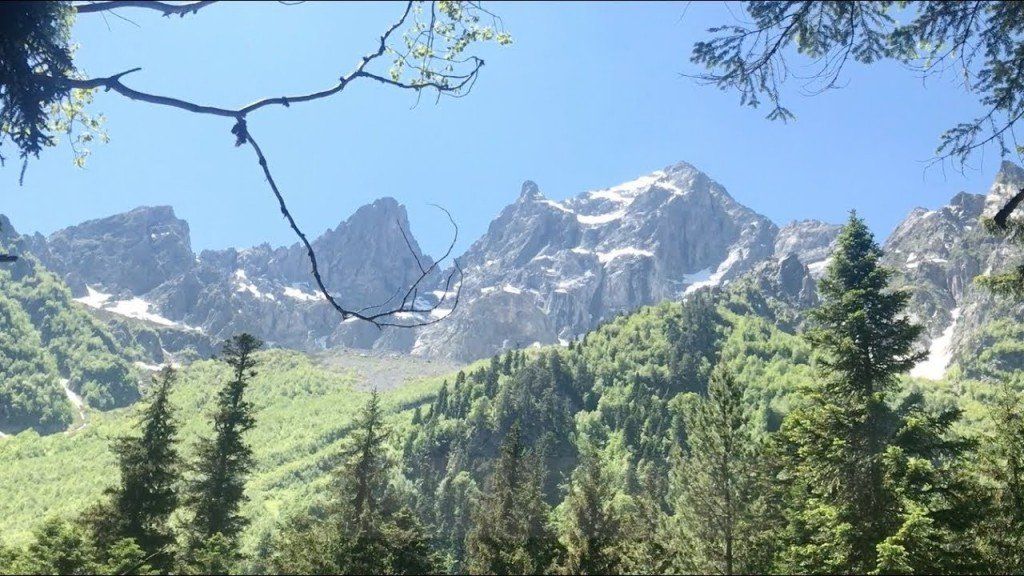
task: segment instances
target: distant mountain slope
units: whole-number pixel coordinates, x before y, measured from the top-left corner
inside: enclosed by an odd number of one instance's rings
[[[947,205],[933,210],[918,208],[912,211],[888,238],[883,247],[886,253],[884,263],[898,271],[898,285],[912,293],[910,308],[913,316],[926,327],[926,339],[931,358],[914,369],[913,375],[934,379],[941,378],[947,368],[954,365],[975,366],[977,358],[995,343],[993,339],[982,337],[992,324],[1019,325],[1024,319],[1024,305],[1009,298],[995,296],[973,281],[978,276],[1011,265],[1019,256],[1020,250],[987,232],[981,224],[981,217],[989,210],[993,212],[1010,191],[1024,187],[1024,170],[1009,162],[1004,162],[988,195],[961,193],[953,197]],[[1024,357],[1010,363],[1024,370]],[[976,369],[970,368],[968,376],[982,376]]]
[[[21,255],[17,262],[0,267],[0,402],[0,432],[9,434],[30,427],[43,432],[51,432],[67,427],[74,416],[69,399],[81,396],[92,408],[107,409],[126,405],[139,398],[136,377],[126,359],[123,348],[102,323],[72,301],[70,292],[59,279],[26,253],[27,242],[16,233],[6,218],[0,217],[0,251]]]
[[[203,357],[215,343],[239,331],[250,331],[274,345],[308,351],[343,346],[470,361],[509,349],[571,341],[608,319],[648,304],[683,298],[701,288],[726,284],[759,267],[793,258],[789,266],[804,265],[814,278],[823,272],[839,226],[812,220],[796,221],[780,227],[734,200],[722,186],[690,164],[680,163],[620,185],[586,192],[560,202],[546,198],[535,183],[526,181],[517,200],[501,211],[484,234],[458,259],[466,274],[458,310],[444,321],[418,330],[378,329],[359,321],[342,322],[311,286],[307,258],[299,245],[192,252],[187,225],[167,207],[143,208],[26,240],[30,250],[68,282],[76,298],[106,320],[126,319],[148,331],[144,339],[148,362],[159,363],[187,351]],[[988,198],[962,192],[939,210],[914,209],[886,241],[886,263],[899,271],[902,284],[914,292],[910,310],[928,329],[922,345],[932,347],[932,360],[915,373],[935,379],[956,358],[978,351],[971,336],[994,318],[1021,319],[1022,311],[1009,305],[1003,307],[973,286],[973,278],[1017,253],[983,231],[977,222],[986,205],[994,206],[1024,179],[1024,170],[1006,162]],[[409,227],[405,208],[387,197],[365,207],[315,240],[327,284],[349,307],[385,301],[420,274],[416,259],[429,262],[413,239],[411,253],[400,231]],[[416,296],[424,306],[454,299],[436,273]],[[442,304],[437,314],[445,314],[451,306]]]
[[[764,262],[793,253],[802,258],[820,260],[837,233],[836,227],[813,221],[790,224],[782,237],[776,224],[735,201],[722,186],[689,164],[680,163],[616,187],[586,192],[560,203],[545,198],[535,183],[526,182],[517,201],[503,210],[484,235],[459,259],[467,275],[459,310],[447,321],[422,330],[412,351],[416,353],[474,359],[505,349],[569,341],[596,327],[601,321],[645,305],[679,298],[702,287],[727,283]]]

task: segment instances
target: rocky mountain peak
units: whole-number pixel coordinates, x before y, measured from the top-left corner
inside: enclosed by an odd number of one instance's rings
[[[3,245],[8,245],[8,243],[19,237],[19,236],[7,216],[0,214],[0,242]]]
[[[1024,187],[1024,169],[1009,161],[1003,161],[994,183],[985,199],[983,215],[987,218],[991,218],[1015,195]],[[1009,216],[1012,220],[1020,222],[1024,221],[1024,211],[1019,207]]]
[[[39,255],[46,265],[62,274],[76,295],[85,294],[87,284],[112,291],[122,290],[134,295],[144,294],[162,283],[190,270],[194,262],[188,223],[176,217],[171,206],[143,206],[121,214],[93,220],[55,232],[47,238],[47,253]]]
[[[1012,161],[1002,160],[1000,170],[996,178],[997,183],[999,180],[1024,181],[1024,169]]]
[[[521,202],[532,201],[534,200],[543,199],[543,195],[541,193],[538,185],[533,180],[525,180],[521,186],[521,191],[517,201]]]

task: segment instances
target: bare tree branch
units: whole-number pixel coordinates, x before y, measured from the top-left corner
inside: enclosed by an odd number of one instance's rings
[[[164,17],[175,15],[182,17],[190,13],[194,14],[199,10],[216,2],[216,0],[207,0],[192,2],[184,4],[172,4],[167,2],[135,0],[109,0],[111,1],[93,2],[73,5],[78,14],[99,13],[124,8],[139,8],[160,11]]]
[[[1000,229],[1007,230],[1007,221],[1010,215],[1024,199],[1024,189],[1021,189],[1018,193],[1008,200],[1006,204],[997,212],[993,219],[994,222]]]
[[[410,328],[432,324],[450,315],[454,307],[439,318],[430,318],[445,300],[451,286],[451,281],[457,270],[459,277],[459,284],[455,299],[456,305],[461,291],[461,269],[456,263],[446,282],[445,293],[434,305],[421,308],[416,306],[415,298],[410,302],[409,295],[414,293],[421,282],[430,276],[440,262],[446,259],[451,253],[457,239],[458,229],[456,225],[454,236],[445,255],[426,269],[421,269],[421,274],[408,290],[400,306],[366,315],[363,311],[348,309],[341,305],[326,286],[322,278],[315,251],[307,236],[297,224],[269,168],[268,162],[261,148],[248,130],[245,120],[240,118],[232,131],[236,136],[238,145],[247,143],[253,148],[265,177],[278,202],[280,210],[291,228],[305,247],[315,281],[320,292],[331,306],[345,319],[355,318],[369,322],[380,328],[387,326]],[[404,315],[426,315],[430,319],[416,318],[407,323],[392,322],[387,319]],[[453,224],[450,214],[445,210]]]
[[[358,310],[347,309],[326,286],[322,278],[315,251],[306,235],[294,219],[272,174],[265,154],[248,129],[247,116],[263,107],[312,101],[329,97],[342,91],[355,79],[366,78],[388,85],[420,92],[425,89],[435,89],[439,95],[461,96],[470,91],[485,61],[475,56],[459,60],[453,57],[461,48],[442,57],[433,56],[432,52],[436,13],[433,3],[429,28],[420,27],[415,41],[406,40],[408,51],[403,53],[389,47],[389,40],[408,20],[416,2],[409,0],[402,14],[380,37],[376,50],[363,57],[352,72],[339,78],[336,84],[321,91],[305,94],[264,98],[241,108],[232,108],[204,105],[178,98],[139,91],[124,84],[121,78],[141,69],[135,68],[110,76],[85,79],[41,76],[65,90],[77,89],[84,90],[102,89],[118,93],[130,99],[179,109],[194,113],[235,119],[231,132],[236,136],[236,147],[248,143],[257,156],[258,162],[287,222],[306,249],[315,282],[323,297],[345,320],[353,318],[369,322],[380,328],[388,326],[408,328],[430,325],[447,318],[458,306],[464,273],[456,259],[445,279],[444,292],[432,306],[420,306],[419,294],[424,281],[437,273],[439,264],[450,258],[458,237],[458,227],[449,211],[437,205],[446,215],[453,227],[453,237],[444,255],[428,267],[424,267],[403,228],[399,228],[421,273],[407,289],[399,305],[386,308],[401,292],[401,288],[385,302]],[[122,7],[134,7],[160,10],[164,15],[192,13],[213,2],[196,2],[180,5],[157,2],[110,1],[75,5],[79,13],[100,12]],[[392,73],[389,78],[370,71],[366,67],[388,52],[396,56],[396,63],[420,73],[418,79],[403,80],[400,73]],[[427,37],[427,56],[413,55],[412,48],[425,33]],[[469,2],[472,7],[496,19],[494,15],[481,8],[478,3]],[[461,73],[455,71],[455,65],[468,65],[468,70]],[[439,72],[431,67],[438,62],[444,63]],[[442,307],[453,293],[449,308]]]

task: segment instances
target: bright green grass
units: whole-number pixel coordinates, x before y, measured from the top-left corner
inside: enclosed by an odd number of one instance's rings
[[[250,500],[243,511],[253,521],[245,539],[252,547],[282,518],[308,504],[321,491],[353,416],[368,398],[367,385],[355,373],[336,367],[328,368],[300,353],[275,350],[262,353],[259,374],[247,392],[257,408],[257,425],[248,438],[254,448],[257,467],[246,489]],[[0,441],[0,542],[23,543],[32,527],[49,516],[71,517],[101,497],[103,489],[118,482],[116,463],[110,448],[112,439],[130,432],[137,423],[135,407],[108,412],[91,411],[87,428],[73,433],[42,436],[30,431]],[[180,426],[180,452],[190,458],[196,438],[210,432],[209,416],[218,391],[229,374],[224,364],[205,360],[182,370],[173,397]],[[432,399],[443,378],[418,378],[411,376],[402,387],[382,393],[383,401],[397,426],[406,426],[413,407]]]

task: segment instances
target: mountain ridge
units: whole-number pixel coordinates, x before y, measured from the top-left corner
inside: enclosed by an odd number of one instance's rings
[[[246,249],[192,250],[186,222],[175,217],[172,207],[146,207],[62,229],[45,238],[38,234],[26,237],[26,248],[65,279],[78,301],[97,310],[128,316],[170,332],[178,331],[213,342],[244,329],[276,345],[310,351],[339,346],[469,361],[515,347],[569,342],[607,319],[659,301],[684,298],[698,289],[729,283],[771,261],[781,262],[792,256],[815,278],[823,272],[840,226],[813,219],[796,220],[781,226],[736,201],[720,183],[683,161],[615,186],[585,191],[561,201],[549,200],[534,181],[525,180],[515,201],[506,206],[458,259],[465,273],[459,308],[446,321],[419,329],[378,329],[360,322],[339,322],[312,284],[305,252],[299,244],[275,248],[266,243]],[[998,243],[982,236],[974,222],[1024,171],[1006,162],[987,196],[959,193],[945,206],[932,210],[917,208],[886,238],[887,262],[917,282],[914,313],[926,324],[929,341],[941,337],[974,275],[985,271],[977,257],[961,261],[955,271],[942,267],[956,250],[972,252]],[[416,278],[420,262],[431,263],[410,233],[408,245],[401,232],[408,229],[408,214],[396,199],[385,197],[365,206],[313,240],[326,284],[349,308],[378,303]],[[440,270],[425,281],[420,303],[428,307],[454,295],[441,284]]]

